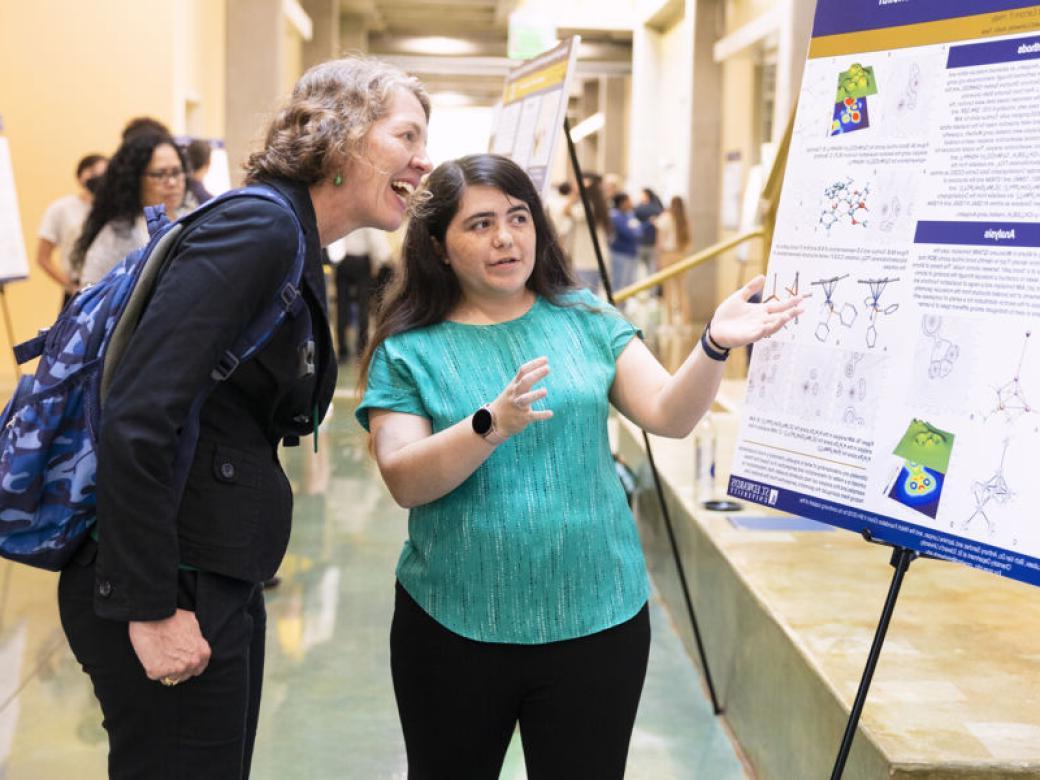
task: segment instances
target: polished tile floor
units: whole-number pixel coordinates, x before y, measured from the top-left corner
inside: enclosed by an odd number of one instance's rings
[[[394,505],[382,486],[351,413],[353,404],[349,391],[340,392],[333,417],[326,425],[317,457],[306,446],[287,451],[284,459],[297,496],[293,540],[281,571],[282,585],[269,593],[268,655],[262,712],[252,777],[261,780],[292,778],[405,778],[406,767],[389,674],[388,635],[392,601],[394,564],[405,534],[406,513]],[[57,618],[55,600],[56,576],[6,562],[0,564],[0,780],[98,779],[105,777],[106,739],[88,681],[68,651]],[[713,717],[697,673],[658,598],[652,602],[653,641],[649,672],[632,742],[627,777],[642,780],[698,779],[729,780],[747,776],[720,722]],[[510,780],[526,777],[518,740],[514,740],[501,776]]]

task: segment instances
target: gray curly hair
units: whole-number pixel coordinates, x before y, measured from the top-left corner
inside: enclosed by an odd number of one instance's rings
[[[360,154],[362,141],[374,122],[386,114],[394,92],[402,88],[408,90],[419,100],[428,121],[430,113],[429,97],[420,82],[392,65],[373,58],[351,56],[319,64],[309,69],[297,82],[287,103],[269,124],[263,149],[250,155],[244,166],[247,184],[268,178],[284,178],[310,185],[338,173],[349,157]]]

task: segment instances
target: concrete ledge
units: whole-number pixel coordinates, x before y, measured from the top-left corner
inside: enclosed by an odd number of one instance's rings
[[[715,685],[729,725],[761,780],[812,780],[829,777],[892,575],[888,551],[838,529],[821,532],[751,531],[734,528],[728,515],[696,509],[692,498],[693,442],[651,438]],[[906,577],[844,776],[848,780],[887,778],[918,780],[1040,777],[1040,593],[1034,588],[948,562],[914,561]],[[637,514],[652,575],[692,656],[697,657],[690,625],[638,429],[622,420],[617,432],[618,453],[640,478]],[[725,482],[737,422],[735,414],[719,414],[721,485]],[[764,516],[769,511],[749,504],[742,515]]]

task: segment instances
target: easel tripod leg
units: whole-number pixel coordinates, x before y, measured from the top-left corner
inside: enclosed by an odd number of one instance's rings
[[[891,564],[895,569],[881,617],[870,650],[865,668],[847,724],[839,752],[831,776],[831,780],[840,780],[849,754],[858,724],[891,619],[904,576],[911,562],[917,557],[917,553],[907,548],[895,547],[892,553]]]

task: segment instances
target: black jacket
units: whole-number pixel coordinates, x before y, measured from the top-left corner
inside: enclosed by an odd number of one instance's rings
[[[290,216],[274,203],[243,197],[218,206],[184,232],[116,372],[104,407],[98,446],[98,552],[96,564],[95,611],[102,617],[121,620],[157,620],[175,613],[179,563],[255,583],[273,576],[284,554],[290,532],[292,500],[289,484],[277,459],[277,443],[288,432],[285,421],[298,415],[323,417],[334,391],[336,372],[325,306],[325,288],[315,214],[305,185],[276,181],[271,184],[289,199],[304,229],[306,248],[303,287],[317,348],[317,373],[302,378],[299,337],[288,319],[260,352],[214,389],[201,410],[199,442],[182,499],[171,484],[178,437],[191,405],[224,351],[275,296],[296,250],[296,231]]]

